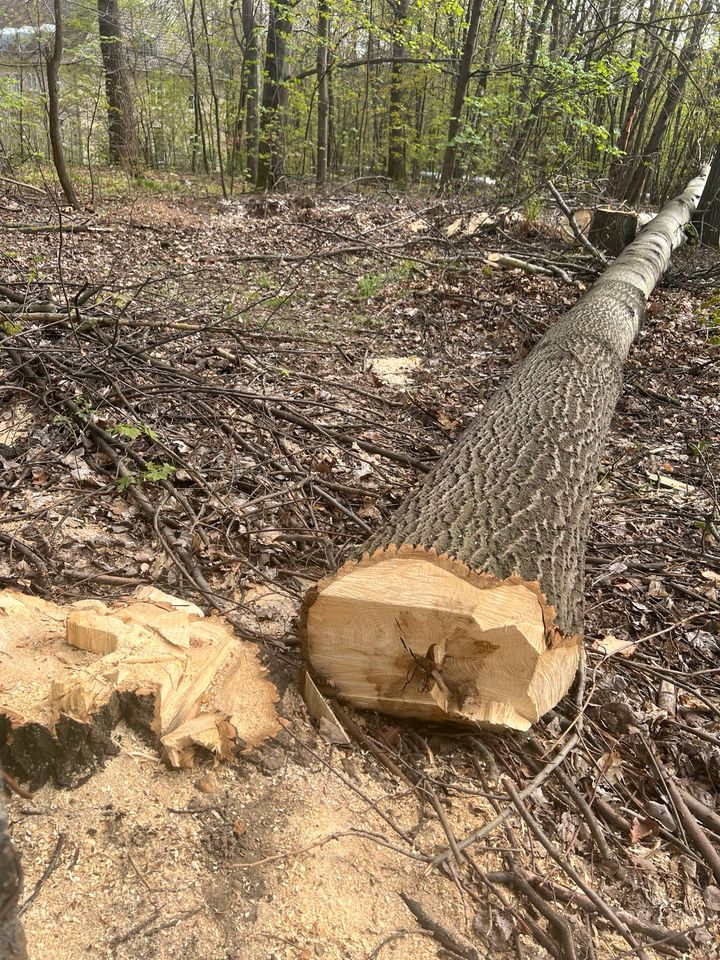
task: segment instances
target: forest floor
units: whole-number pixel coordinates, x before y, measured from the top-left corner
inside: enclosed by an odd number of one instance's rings
[[[600,958],[719,955],[720,882],[703,841],[720,853],[720,630],[720,535],[716,484],[720,475],[720,261],[713,253],[684,250],[652,300],[645,326],[626,366],[626,383],[599,474],[587,560],[586,596],[587,680],[528,735],[451,730],[356,713],[352,743],[339,744],[309,717],[297,685],[301,662],[295,619],[304,591],[375,530],[479,410],[488,393],[591,283],[598,269],[548,213],[537,223],[479,197],[440,202],[367,193],[275,201],[140,197],[105,201],[92,213],[70,216],[31,193],[9,187],[1,200],[0,299],[60,303],[59,314],[30,308],[6,319],[1,378],[0,582],[64,604],[85,597],[118,598],[144,583],[225,610],[242,633],[257,639],[286,724],[280,736],[231,762],[170,771],[136,729],[117,726],[117,753],[98,768],[7,801],[25,872],[25,923],[32,960],[131,958],[161,960],[363,960],[437,957]],[[566,759],[515,809],[504,784],[526,785],[568,747]],[[500,812],[511,814],[464,853],[451,849]],[[509,253],[548,271],[539,275],[499,267],[499,253]],[[704,827],[694,831],[677,796],[695,798]],[[558,857],[550,858],[527,823],[540,824]],[[594,906],[577,898],[577,875],[598,897]]]

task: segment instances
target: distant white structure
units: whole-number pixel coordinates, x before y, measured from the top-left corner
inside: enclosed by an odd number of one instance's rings
[[[27,52],[33,52],[45,41],[54,36],[55,29],[54,24],[47,23],[39,26],[8,27],[0,29],[0,53],[20,55]]]

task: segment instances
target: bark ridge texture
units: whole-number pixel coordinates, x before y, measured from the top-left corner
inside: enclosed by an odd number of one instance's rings
[[[673,249],[682,242],[684,228],[696,206],[707,175],[707,167],[645,227],[573,309],[547,332],[528,357],[490,399],[476,421],[386,525],[362,548],[364,553],[393,544],[427,547],[461,560],[473,570],[491,573],[501,580],[512,575],[538,582],[557,613],[557,625],[564,634],[582,634],[584,557],[592,495],[605,438],[622,386],[622,366],[639,330],[647,298],[667,266]]]

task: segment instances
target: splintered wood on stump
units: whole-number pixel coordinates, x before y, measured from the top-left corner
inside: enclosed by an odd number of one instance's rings
[[[230,624],[221,617],[206,617],[194,604],[142,586],[131,596],[108,607],[99,600],[82,600],[66,608],[13,590],[0,591],[0,763],[23,782],[35,788],[50,779],[67,786],[81,780],[118,749],[111,734],[121,719],[154,740],[164,760],[172,767],[191,767],[198,753],[208,753],[225,760],[237,750],[252,748],[281,729],[275,710],[277,690],[266,678],[254,644],[236,639]]]
[[[590,227],[588,241],[614,256],[618,255],[635,239],[638,229],[639,218],[637,213],[633,211],[603,207],[599,207],[594,211]]]
[[[581,642],[584,557],[591,502],[599,460],[622,384],[622,366],[640,325],[646,301],[666,267],[702,191],[707,169],[678,197],[669,202],[578,303],[545,334],[528,357],[490,398],[481,414],[383,529],[370,539],[357,556],[307,594],[301,620],[305,655],[317,679],[330,685],[338,696],[358,706],[406,717],[484,723],[525,730],[567,692],[576,673]]]

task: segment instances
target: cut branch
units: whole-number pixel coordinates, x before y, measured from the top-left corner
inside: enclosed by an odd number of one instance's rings
[[[640,328],[646,301],[666,267],[703,190],[707,168],[624,251],[578,304],[544,335],[527,359],[491,397],[481,415],[385,527],[369,540],[360,554],[307,595],[301,623],[306,655],[315,674],[332,684],[340,696],[357,705],[403,716],[497,724],[525,730],[560,699],[570,687],[577,668],[582,633],[584,557],[592,495],[600,456],[622,385],[622,365]]]

